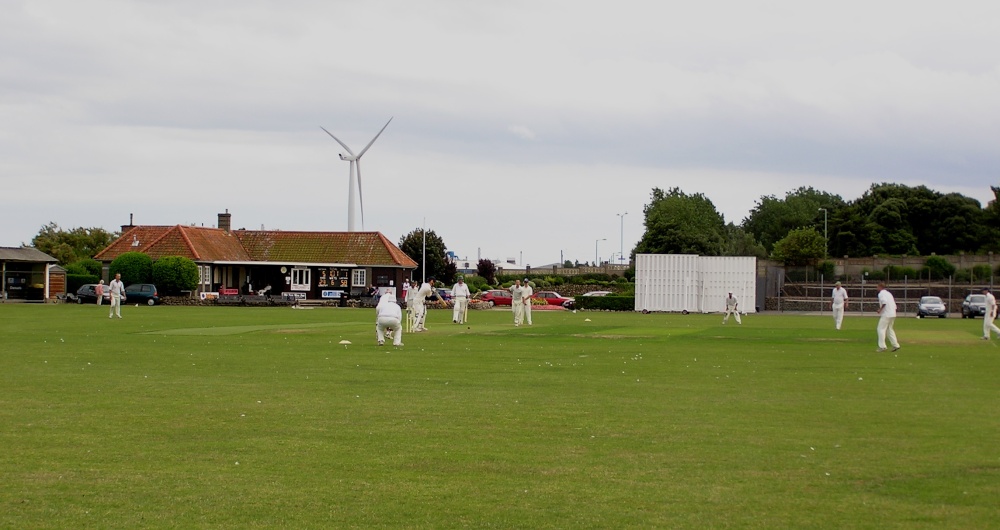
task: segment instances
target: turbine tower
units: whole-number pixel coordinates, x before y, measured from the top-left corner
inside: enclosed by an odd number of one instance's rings
[[[355,232],[355,203],[354,199],[355,191],[355,180],[357,183],[358,194],[361,210],[362,231],[364,227],[363,195],[361,181],[360,159],[387,127],[393,118],[391,117],[375,137],[356,156],[347,145],[331,133],[321,126],[320,128],[330,136],[349,153],[347,156],[339,154],[340,160],[350,161],[349,178],[348,213],[348,232]]]

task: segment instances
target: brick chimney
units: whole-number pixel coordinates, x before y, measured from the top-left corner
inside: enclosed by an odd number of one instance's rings
[[[129,230],[130,229],[134,227],[133,220],[133,215],[134,214],[130,213],[130,217],[129,224],[127,225],[121,225],[121,233],[123,234]]]
[[[228,209],[226,209],[225,213],[218,213],[218,228],[222,229],[228,233],[230,232],[231,226],[231,215],[228,211]]]

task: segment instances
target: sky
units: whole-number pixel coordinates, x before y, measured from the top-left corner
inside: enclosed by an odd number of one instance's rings
[[[728,222],[742,223],[763,195],[779,196],[804,185],[856,200],[874,183],[892,182],[967,195],[986,205],[1000,179],[1000,3],[991,1],[711,1],[502,1],[213,1],[0,0],[0,247],[28,243],[44,224],[117,230],[123,224],[216,226],[218,212],[230,211],[234,228],[324,231],[346,231],[349,164],[337,156],[345,150],[319,128],[327,128],[357,154],[392,117],[392,122],[362,158],[363,228],[381,232],[394,242],[421,226],[433,231],[461,258],[508,259],[532,266],[626,256],[644,234],[643,211],[654,187],[705,194]]]

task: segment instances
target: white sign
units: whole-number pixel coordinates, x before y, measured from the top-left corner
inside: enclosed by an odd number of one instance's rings
[[[321,298],[340,298],[345,291],[339,290],[321,290]]]

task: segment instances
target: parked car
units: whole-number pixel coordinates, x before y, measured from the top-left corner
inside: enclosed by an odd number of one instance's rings
[[[936,296],[924,296],[920,298],[917,307],[917,314],[918,318],[922,318],[932,316],[936,316],[940,318],[945,318],[947,315],[947,308],[942,299]]]
[[[446,301],[449,301],[453,299],[452,289],[438,288],[436,290],[439,296]],[[436,300],[432,295],[431,299]]]
[[[545,300],[550,305],[562,306],[570,309],[574,306],[575,299],[571,297],[565,297],[554,291],[540,291],[532,296],[532,298],[541,299]]]
[[[125,297],[127,303],[143,303],[152,306],[160,302],[156,286],[152,284],[131,284],[125,288]]]
[[[89,303],[96,303],[97,298],[96,289],[97,284],[83,284],[76,292],[76,300],[78,304]],[[110,300],[110,292],[107,285],[105,284],[103,298],[106,303]]]
[[[607,296],[613,294],[611,291],[592,291],[585,293],[580,296],[589,297],[595,297],[593,296],[600,297]]]
[[[505,290],[498,289],[496,290],[489,290],[481,293],[478,298],[480,301],[487,302],[495,306],[500,306],[504,305],[508,306],[512,306],[512,296],[510,292]]]
[[[981,294],[971,294],[967,296],[963,302],[961,311],[962,313],[962,318],[974,318],[977,316],[985,316],[986,310],[986,296]]]

